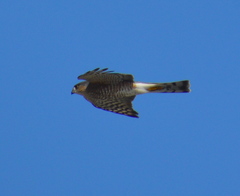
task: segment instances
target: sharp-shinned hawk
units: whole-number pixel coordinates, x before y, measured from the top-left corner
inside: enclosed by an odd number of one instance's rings
[[[107,71],[109,68],[101,69],[98,68],[79,76],[78,79],[86,80],[75,85],[72,90],[72,94],[76,94],[83,95],[85,99],[92,103],[96,107],[105,110],[124,115],[132,117],[138,117],[138,113],[134,110],[132,106],[132,102],[136,95],[147,93],[181,93],[190,92],[190,85],[189,80],[185,80],[176,82],[166,83],[154,83],[134,82],[133,75],[127,74],[115,73],[111,73],[114,71]]]

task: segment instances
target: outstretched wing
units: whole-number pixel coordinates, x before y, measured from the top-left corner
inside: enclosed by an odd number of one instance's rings
[[[97,99],[90,97],[89,97],[83,96],[96,107],[104,110],[120,114],[132,117],[134,117],[138,118],[138,114],[132,107],[132,103],[130,103],[134,100],[135,96],[121,98],[119,99],[106,99],[100,100],[102,99]]]
[[[107,84],[114,83],[118,83],[124,81],[129,81],[133,82],[133,76],[130,74],[112,73],[114,71],[108,71],[107,72],[108,68],[102,69],[98,68],[91,71],[89,71],[82,75],[78,76],[78,80],[79,79],[87,80],[88,82],[95,83],[97,82]]]

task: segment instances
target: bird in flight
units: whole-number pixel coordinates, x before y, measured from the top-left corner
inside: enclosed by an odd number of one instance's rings
[[[134,110],[132,106],[132,102],[136,96],[136,95],[148,93],[185,93],[190,92],[190,85],[189,80],[185,80],[181,81],[166,83],[156,83],[134,82],[133,75],[129,74],[115,73],[112,71],[108,71],[108,68],[102,69],[98,68],[79,76],[78,79],[85,80],[85,81],[79,83],[74,86],[71,93],[76,94],[82,95],[86,100],[92,103],[96,107],[108,111],[132,117],[138,118],[138,113]]]

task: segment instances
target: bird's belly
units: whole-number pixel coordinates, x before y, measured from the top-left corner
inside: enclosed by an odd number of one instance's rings
[[[93,96],[100,99],[117,98],[125,97],[130,96],[132,96],[136,94],[132,87],[132,85],[108,85],[104,86],[98,86],[97,89],[95,85],[94,88],[88,89],[88,93],[92,94],[92,96]]]

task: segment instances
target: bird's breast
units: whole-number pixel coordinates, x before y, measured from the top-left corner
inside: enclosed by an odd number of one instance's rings
[[[131,82],[120,82],[122,83],[114,84],[105,84],[95,83],[89,84],[86,90],[86,94],[87,93],[90,95],[100,99],[111,98],[111,97],[116,98],[129,96],[133,96],[134,94],[133,87],[133,83]]]

